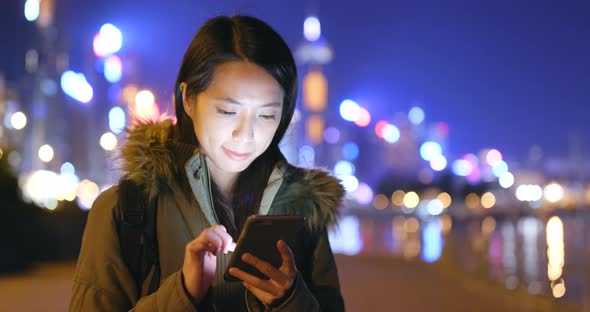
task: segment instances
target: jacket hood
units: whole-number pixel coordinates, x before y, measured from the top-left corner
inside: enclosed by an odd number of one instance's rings
[[[151,198],[170,188],[176,188],[180,190],[179,178],[184,170],[184,163],[199,150],[194,146],[177,142],[173,138],[174,127],[171,119],[154,122],[150,121],[139,122],[127,129],[128,136],[120,151],[121,169],[124,177],[133,181],[142,187],[147,195]],[[288,207],[285,212],[295,213],[303,209],[302,213],[307,216],[308,226],[315,228],[336,223],[339,215],[338,210],[342,203],[344,195],[344,190],[339,180],[322,170],[316,169],[303,169],[288,164],[283,171],[283,185],[273,201],[273,206]]]

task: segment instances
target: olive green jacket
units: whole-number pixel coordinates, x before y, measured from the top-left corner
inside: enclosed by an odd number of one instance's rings
[[[199,150],[185,144],[175,142],[172,138],[173,127],[169,121],[139,124],[129,130],[129,136],[121,151],[122,167],[123,174],[140,185],[151,198],[157,198],[157,232],[161,275],[159,289],[152,294],[145,296],[150,278],[146,279],[142,289],[138,288],[121,255],[116,226],[117,187],[112,187],[99,195],[90,211],[75,272],[70,311],[192,311],[203,310],[226,311],[263,311],[269,309],[239,283],[224,281],[223,275],[231,254],[217,256],[216,276],[208,293],[207,306],[193,304],[186,291],[181,274],[186,244],[195,238],[205,229],[219,222],[212,204],[210,178],[204,157]],[[291,248],[295,256],[298,273],[291,295],[274,311],[344,311],[344,306],[340,292],[337,270],[327,236],[327,227],[335,223],[338,216],[337,209],[341,203],[344,192],[338,180],[319,170],[304,170],[283,163],[277,166],[271,174],[260,205],[260,214],[302,214],[306,216],[307,224],[305,234]]]

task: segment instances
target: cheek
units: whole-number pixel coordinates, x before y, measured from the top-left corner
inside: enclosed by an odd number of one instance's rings
[[[265,148],[269,146],[278,128],[278,124],[272,126],[268,125],[263,126],[258,133],[260,133],[261,134],[259,142],[261,146]]]

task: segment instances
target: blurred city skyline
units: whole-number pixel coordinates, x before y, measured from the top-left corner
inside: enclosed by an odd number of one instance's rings
[[[509,160],[527,162],[533,149],[540,152],[547,159],[570,159],[572,153],[587,159],[590,148],[587,119],[590,115],[588,86],[590,82],[590,19],[586,18],[590,5],[581,1],[562,3],[517,2],[471,3],[467,1],[454,1],[450,3],[369,1],[362,4],[351,2],[315,1],[276,3],[272,1],[176,1],[164,3],[157,1],[143,1],[140,7],[137,2],[108,0],[99,2],[67,1],[56,13],[68,44],[71,68],[82,72],[92,48],[92,36],[101,25],[108,22],[117,25],[125,36],[121,54],[134,55],[139,64],[138,85],[154,90],[161,105],[169,105],[176,73],[184,51],[198,27],[209,17],[221,14],[244,14],[257,16],[267,21],[281,33],[294,51],[303,40],[303,20],[310,15],[318,16],[322,26],[322,36],[334,49],[334,60],[323,68],[329,83],[328,112],[336,112],[340,101],[351,98],[371,110],[374,119],[391,119],[399,112],[407,113],[412,106],[422,106],[428,123],[445,122],[450,127],[449,149],[452,154],[474,153],[485,148],[498,148]],[[2,69],[8,81],[18,78],[26,50],[31,43],[22,34],[27,32],[21,1],[8,0],[3,3],[1,39],[4,43],[0,55],[3,60]]]

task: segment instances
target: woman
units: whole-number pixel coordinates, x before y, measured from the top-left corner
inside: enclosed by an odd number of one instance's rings
[[[157,206],[156,230],[160,282],[156,291],[150,294],[146,290],[147,279],[140,286],[136,284],[128,266],[121,256],[122,250],[117,235],[116,208],[118,204],[118,188],[114,187],[101,193],[90,211],[76,270],[70,311],[119,311],[132,309],[138,311],[297,311],[344,310],[336,267],[327,237],[327,227],[335,222],[344,191],[338,181],[320,170],[305,170],[288,165],[278,146],[291,120],[294,111],[297,91],[296,69],[290,50],[280,36],[265,23],[252,17],[215,17],[205,23],[196,35],[185,54],[175,85],[176,125],[169,121],[137,124],[129,130],[129,136],[121,151],[124,176],[141,187],[148,198],[154,199]],[[276,244],[284,262],[278,269],[250,254],[243,259],[265,274],[270,279],[261,279],[234,268],[229,272],[243,282],[226,282],[223,277],[233,247],[247,217],[253,214],[304,214],[307,220],[304,234],[291,247],[281,241]]]

